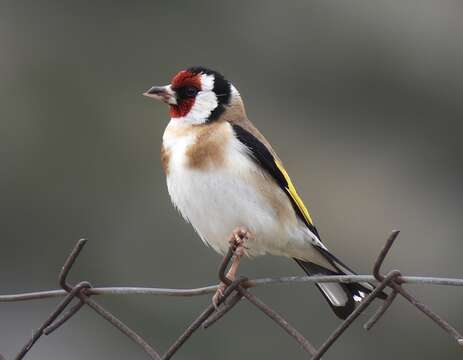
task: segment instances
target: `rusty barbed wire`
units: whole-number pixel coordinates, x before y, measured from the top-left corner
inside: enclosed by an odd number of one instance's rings
[[[217,309],[212,303],[187,327],[162,356],[149,343],[122,321],[94,300],[90,296],[136,294],[174,296],[197,296],[213,293],[217,290],[217,285],[190,289],[177,289],[134,287],[94,287],[87,281],[82,281],[74,285],[67,283],[67,276],[86,243],[84,239],[79,240],[64,263],[59,275],[59,283],[62,289],[9,295],[0,295],[0,302],[11,302],[60,297],[64,297],[55,309],[34,333],[31,338],[18,353],[14,359],[18,360],[23,359],[39,339],[44,335],[50,335],[79,312],[82,307],[88,306],[143,349],[152,360],[170,360],[199,328],[206,329],[218,321],[244,299],[256,307],[277,324],[290,336],[311,356],[310,360],[319,360],[350,326],[372,303],[384,289],[388,288],[392,290],[373,315],[364,325],[365,330],[370,330],[385,314],[398,295],[406,299],[409,303],[422,312],[454,339],[463,347],[463,336],[449,323],[404,289],[402,285],[407,283],[454,286],[463,286],[463,279],[407,276],[403,276],[399,270],[393,270],[382,276],[381,267],[400,231],[393,231],[387,240],[376,260],[373,267],[372,275],[354,275],[283,277],[278,278],[250,279],[241,277],[232,282],[224,274],[234,254],[235,244],[231,245],[219,268],[219,279],[227,285],[222,298],[221,296]],[[276,284],[291,284],[303,282],[334,282],[347,283],[373,281],[378,284],[374,291],[367,295],[357,307],[329,336],[318,349],[284,318],[249,290],[253,287]],[[70,306],[74,299],[78,302]],[[1,353],[0,360],[5,360]]]

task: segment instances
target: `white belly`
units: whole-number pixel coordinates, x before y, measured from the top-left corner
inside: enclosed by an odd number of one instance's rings
[[[169,193],[173,202],[183,215],[192,225],[204,241],[220,253],[226,252],[229,246],[228,239],[232,231],[239,226],[244,226],[256,235],[263,235],[263,229],[273,229],[275,220],[271,210],[255,193],[250,185],[236,178],[236,174],[222,170],[210,171],[206,173],[196,170],[186,170],[177,172],[168,176],[167,181]],[[266,250],[261,247],[254,247],[253,255],[263,254]]]
[[[169,143],[165,138],[164,144],[168,146],[171,156],[167,178],[168,191],[173,202],[186,220],[190,222],[205,243],[210,244],[218,253],[225,253],[229,246],[228,240],[232,231],[238,226],[242,226],[250,230],[256,238],[247,244],[248,248],[247,255],[254,256],[269,253],[276,255],[292,256],[307,258],[311,255],[303,256],[307,251],[311,252],[310,237],[305,227],[300,222],[289,204],[289,214],[282,223],[281,215],[268,197],[264,196],[261,190],[265,189],[265,185],[258,185],[272,180],[265,177],[245,152],[241,143],[234,139],[227,145],[227,153],[225,166],[197,169],[186,166],[185,151],[194,139],[186,137],[181,140]],[[287,201],[286,196],[276,185],[275,190],[283,201]]]

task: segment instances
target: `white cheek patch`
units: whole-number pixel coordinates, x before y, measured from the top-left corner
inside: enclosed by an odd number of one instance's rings
[[[231,94],[232,99],[234,97],[240,97],[240,93],[239,92],[233,84],[230,84]]]
[[[214,86],[214,81],[215,79],[213,75],[201,74],[201,86],[203,91],[212,91]]]
[[[218,105],[218,100],[216,95],[213,90],[214,84],[214,75],[201,74],[201,89],[196,96],[195,101],[192,107],[186,116],[175,118],[175,120],[191,124],[200,124],[205,123],[212,112]]]

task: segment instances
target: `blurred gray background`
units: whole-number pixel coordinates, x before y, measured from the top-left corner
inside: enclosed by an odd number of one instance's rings
[[[151,85],[167,83],[178,70],[193,65],[203,65],[223,72],[242,92],[250,118],[266,134],[283,159],[302,196],[307,203],[326,243],[342,258],[361,273],[367,273],[391,229],[403,231],[385,266],[399,269],[408,274],[463,277],[461,228],[463,167],[461,138],[463,114],[463,4],[458,1],[253,1],[190,1],[25,2],[3,0],[0,4],[0,220],[0,293],[8,293],[57,288],[57,272],[77,239],[84,237],[90,241],[72,273],[72,281],[89,280],[95,285],[140,285],[162,287],[192,287],[215,283],[219,257],[204,245],[170,204],[159,159],[160,138],[168,121],[167,108],[140,95]],[[365,332],[358,321],[324,358],[328,359],[436,359],[460,359],[463,351],[447,335],[403,300],[399,300],[372,333]],[[175,359],[204,359],[307,358],[295,343],[258,311],[244,303],[208,331],[199,331]],[[87,308],[56,333],[41,340],[30,353],[30,359],[146,359],[145,353]],[[210,297],[176,298],[129,296],[98,299],[158,348],[164,350],[209,301]],[[312,284],[256,289],[256,293],[283,314],[315,344],[320,344],[339,323]],[[58,302],[54,300],[0,304],[0,353],[11,359]],[[413,286],[412,291],[457,327],[463,330],[462,290],[453,288]],[[285,259],[269,257],[244,262],[242,273],[252,277],[303,275],[296,264]]]

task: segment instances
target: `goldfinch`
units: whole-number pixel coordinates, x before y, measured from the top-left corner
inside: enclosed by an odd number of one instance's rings
[[[202,67],[191,67],[176,74],[168,85],[151,87],[144,95],[168,103],[170,110],[170,119],[162,138],[161,157],[169,194],[173,203],[183,216],[194,228],[202,240],[220,254],[226,253],[229,247],[229,236],[232,232],[237,240],[248,238],[241,251],[250,257],[268,254],[282,256],[294,259],[307,275],[353,274],[352,270],[345,265],[321,242],[319,234],[306,207],[297,192],[282,162],[266,139],[247,117],[241,96],[237,89],[218,72]],[[317,286],[339,318],[345,319],[355,308],[355,301],[359,301],[374,288],[368,283],[356,284],[318,283]],[[234,277],[240,256],[234,262],[229,276]]]

